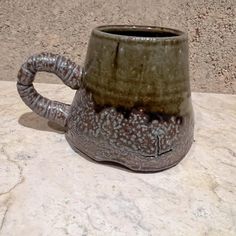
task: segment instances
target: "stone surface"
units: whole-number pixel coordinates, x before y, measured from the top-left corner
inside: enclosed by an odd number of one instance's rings
[[[59,0],[50,1],[44,0],[27,0],[23,1],[17,0],[1,0],[0,7],[0,40],[1,44],[0,51],[0,80],[15,80],[17,72],[24,60],[33,54],[45,51],[63,54],[79,64],[83,64],[85,57],[89,37],[91,29],[99,25],[110,24],[130,24],[153,25],[172,27],[187,31],[189,35],[190,57],[190,73],[192,81],[192,88],[196,91],[206,91],[236,93],[236,64],[235,35],[236,29],[235,18],[236,0],[222,0],[218,1],[212,0],[181,0],[177,1],[173,0],[167,0],[163,1],[159,0],[124,0],[120,1],[92,0],[71,0],[67,1]],[[41,81],[55,82],[59,84],[59,80],[53,76],[48,75],[46,76],[39,76]]]
[[[133,173],[118,166],[99,164],[80,156],[71,150],[65,139],[61,128],[32,113],[23,103],[17,93],[15,83],[11,82],[0,82],[0,232],[0,236],[17,236],[28,235],[32,236],[67,235],[75,236],[82,235],[113,235],[117,236],[132,235],[148,236],[153,235],[191,235],[232,236],[236,234],[236,118],[236,96],[230,95],[193,93],[193,102],[195,113],[195,141],[188,155],[175,167],[163,172],[148,174]],[[63,85],[52,85],[36,84],[35,87],[44,95],[63,102],[71,102],[74,92]]]

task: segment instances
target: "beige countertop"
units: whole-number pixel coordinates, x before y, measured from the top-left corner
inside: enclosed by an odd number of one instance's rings
[[[2,82],[0,84],[0,236],[60,236],[69,235],[73,236],[88,235],[130,236],[137,235],[144,236],[187,235],[215,235],[224,236],[236,235],[236,96],[231,95],[192,93],[195,116],[195,141],[188,155],[176,166],[160,173],[143,174],[131,172],[125,169],[109,165],[100,164],[80,156],[71,149],[64,138],[63,131],[58,127],[33,113],[26,107],[18,96],[14,82]],[[36,84],[35,86],[44,96],[66,102],[71,102],[74,92],[63,85]]]

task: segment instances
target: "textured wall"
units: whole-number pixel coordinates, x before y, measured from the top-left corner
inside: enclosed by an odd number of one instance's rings
[[[176,28],[188,31],[190,47],[190,59],[192,87],[194,91],[204,91],[236,93],[236,56],[235,43],[236,25],[235,18],[236,0],[167,0],[163,1],[159,0],[67,0],[0,0],[0,80],[15,80],[18,69],[25,59],[32,54],[39,52],[46,51],[60,53],[71,58],[82,65],[86,54],[86,49],[91,29],[102,24],[137,24],[156,25]],[[55,77],[43,74],[45,75],[39,75],[39,81],[58,82]]]

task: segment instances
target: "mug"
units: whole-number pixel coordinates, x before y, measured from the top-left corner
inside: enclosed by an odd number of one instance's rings
[[[150,26],[108,25],[98,27],[92,30],[87,52],[85,64],[83,68],[70,60],[56,54],[44,53],[32,56],[22,65],[18,74],[17,89],[23,101],[36,113],[65,127],[66,131],[66,139],[74,150],[100,162],[115,162],[137,171],[159,171],[176,165],[186,154],[190,148],[193,141],[193,129],[194,125],[189,76],[188,42],[186,33],[174,29]],[[44,71],[56,74],[66,85],[77,91],[71,105],[48,99],[42,96],[34,89],[33,82],[37,71]]]

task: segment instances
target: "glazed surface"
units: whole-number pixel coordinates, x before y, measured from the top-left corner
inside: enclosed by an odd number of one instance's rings
[[[130,169],[144,171],[155,171],[167,168],[176,164],[182,159],[189,149],[193,140],[193,120],[192,113],[183,117],[177,116],[170,116],[158,114],[148,114],[142,109],[133,109],[129,112],[109,107],[97,110],[91,94],[82,88],[78,90],[73,101],[68,121],[68,132],[66,135],[68,141],[75,150],[81,152],[98,161],[113,161],[124,165]]]
[[[156,112],[174,115],[185,115],[188,111],[190,92],[188,50],[188,44],[187,35],[183,33],[179,36],[175,37],[148,37],[150,33],[167,33],[171,34],[173,30],[157,27],[153,27],[152,31],[146,26],[107,26],[103,32],[99,27],[93,30],[90,39],[88,47],[84,69],[85,73],[83,83],[88,90],[93,94],[94,101],[102,106],[123,107],[127,109],[133,109],[133,107],[142,106],[149,112]],[[120,35],[127,33],[127,28],[132,32],[138,31],[142,33],[142,37],[136,37],[134,33],[130,36]],[[118,34],[114,33],[105,33],[108,29],[113,32],[117,32],[119,30]]]

